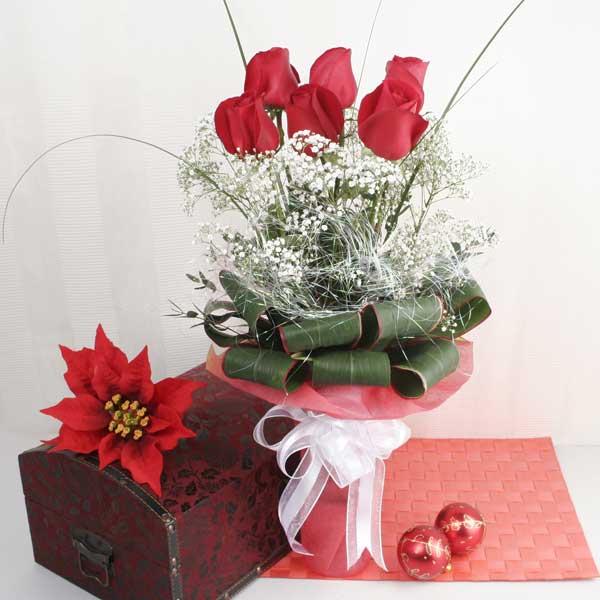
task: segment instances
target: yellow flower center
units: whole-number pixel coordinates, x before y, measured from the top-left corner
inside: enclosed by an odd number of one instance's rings
[[[123,398],[121,394],[115,394],[105,405],[105,410],[111,414],[111,420],[108,426],[109,431],[123,438],[127,438],[131,435],[132,439],[137,441],[145,434],[144,429],[150,424],[150,418],[147,414],[148,410],[146,406],[141,405],[137,400],[131,401]]]

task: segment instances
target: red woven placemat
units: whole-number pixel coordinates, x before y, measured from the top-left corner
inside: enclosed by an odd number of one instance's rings
[[[453,571],[439,577],[437,581],[536,580],[580,579],[597,577],[598,573],[571,500],[550,438],[529,439],[412,439],[388,459],[383,511],[383,542],[389,573],[385,573],[372,562],[366,570],[351,579],[364,580],[407,580],[395,556],[397,542],[404,531],[415,523],[433,524],[438,511],[449,502],[462,501],[475,505],[483,513],[487,523],[486,536],[482,545],[470,555],[452,558]],[[282,578],[324,578],[305,569],[303,558],[292,552],[262,576]]]

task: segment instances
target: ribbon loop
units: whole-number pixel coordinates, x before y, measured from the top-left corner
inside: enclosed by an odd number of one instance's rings
[[[357,562],[364,550],[368,551],[379,566],[386,570],[381,541],[381,509],[385,476],[385,460],[410,438],[410,429],[401,419],[379,420],[352,420],[340,419],[290,406],[275,406],[268,411],[255,427],[254,438],[257,443],[276,452],[279,468],[291,478],[279,501],[279,517],[292,549],[298,553],[310,555],[309,551],[296,540],[296,536],[322,494],[330,477],[339,488],[348,488],[346,520],[346,536],[348,569]],[[266,441],[265,424],[270,418],[283,418],[294,419],[298,424],[281,439],[273,443]],[[293,474],[289,474],[285,468],[288,460],[294,453],[304,451],[301,461]]]

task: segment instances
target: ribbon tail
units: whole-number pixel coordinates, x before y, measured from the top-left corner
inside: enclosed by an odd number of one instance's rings
[[[347,566],[349,570],[360,558],[364,550],[368,550],[377,565],[384,570],[388,571],[383,554],[381,527],[381,519],[383,494],[385,479],[385,464],[383,460],[376,459],[374,469],[349,485],[347,510],[346,531]]]
[[[371,519],[371,530],[370,551],[373,558],[377,565],[385,571],[388,571],[383,554],[382,535],[382,508],[386,469],[384,460],[377,459],[375,465],[375,470],[373,476],[372,488]]]
[[[302,526],[310,514],[321,495],[329,478],[328,474],[321,461],[313,457],[311,452],[307,451],[304,455],[293,476],[282,493],[279,504],[279,518],[292,550],[300,554],[313,556],[296,538]]]

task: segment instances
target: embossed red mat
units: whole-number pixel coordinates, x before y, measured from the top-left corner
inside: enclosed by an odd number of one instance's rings
[[[598,573],[571,500],[550,438],[530,439],[412,439],[388,460],[383,512],[383,533],[386,561],[392,572],[385,573],[372,563],[353,580],[408,580],[399,565],[395,553],[396,544],[403,531],[415,523],[432,524],[439,510],[448,502],[461,501],[473,504],[481,510],[487,520],[487,532],[482,546],[466,557],[453,557],[453,571],[440,577],[437,581],[538,580],[581,579],[598,577]],[[291,553],[262,576],[288,578],[324,578],[305,569],[302,557]]]

